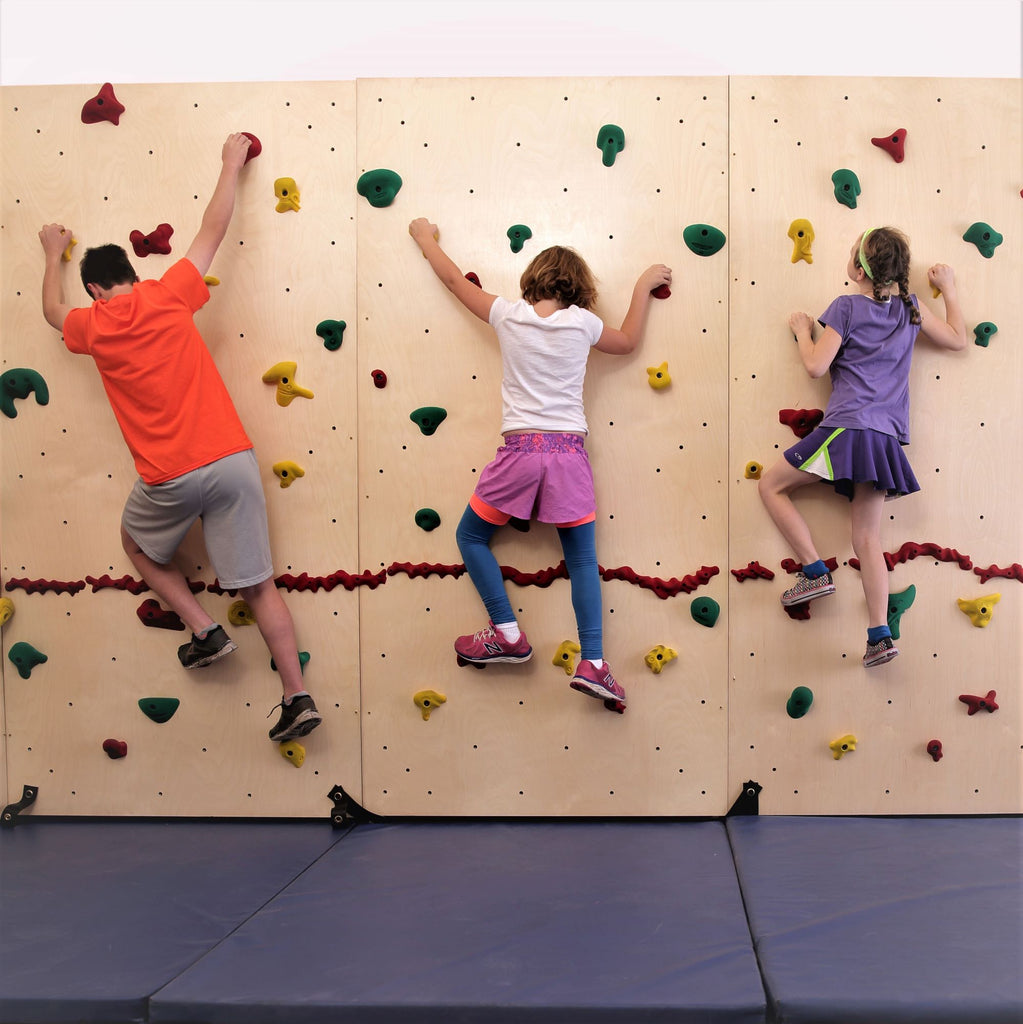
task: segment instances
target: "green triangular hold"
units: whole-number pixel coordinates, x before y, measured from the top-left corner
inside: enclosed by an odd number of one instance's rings
[[[150,697],[139,699],[138,704],[141,711],[154,722],[161,724],[165,723],[171,719],[181,703],[178,698],[168,697]]]

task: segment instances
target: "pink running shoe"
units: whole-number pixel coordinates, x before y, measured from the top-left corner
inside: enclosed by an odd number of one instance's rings
[[[610,710],[624,711],[626,699],[624,688],[616,681],[606,661],[599,669],[589,660],[580,660],[570,684],[572,688],[592,697],[608,702],[613,702],[615,706],[608,705]]]
[[[495,662],[515,663],[529,661],[533,652],[524,633],[520,634],[519,640],[513,644],[508,641],[496,629],[491,621],[486,628],[472,635],[459,636],[453,645],[460,662],[482,665]]]

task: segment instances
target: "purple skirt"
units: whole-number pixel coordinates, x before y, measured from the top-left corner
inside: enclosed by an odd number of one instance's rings
[[[875,430],[821,426],[783,453],[788,462],[796,468],[820,477],[825,482],[832,484],[838,493],[852,500],[855,483],[872,482],[877,490],[885,491],[889,497],[898,497],[921,490],[899,440],[893,436]]]

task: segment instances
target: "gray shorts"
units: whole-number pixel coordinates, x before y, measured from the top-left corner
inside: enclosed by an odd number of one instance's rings
[[[122,527],[148,557],[160,564],[169,563],[195,520],[201,518],[205,546],[221,586],[228,590],[259,584],[273,575],[264,492],[254,451],[249,449],[228,456],[161,484],[151,485],[137,479],[123,510]]]

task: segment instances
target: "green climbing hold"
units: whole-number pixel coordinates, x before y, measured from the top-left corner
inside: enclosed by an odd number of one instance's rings
[[[857,198],[861,193],[861,187],[857,175],[851,170],[843,168],[835,171],[831,177],[834,188],[834,195],[838,202],[852,209],[857,208]]]
[[[796,719],[803,717],[809,710],[813,701],[813,692],[808,687],[802,686],[798,686],[792,692],[787,702],[786,709],[788,714],[791,718]]]
[[[974,327],[975,340],[975,344],[982,347],[987,347],[990,339],[998,330],[998,326],[991,322],[983,322]]]
[[[29,679],[33,668],[48,661],[47,656],[26,642],[19,642],[12,645],[8,654],[8,658],[15,666],[22,679]]]
[[[447,416],[446,410],[440,407],[421,407],[416,409],[410,414],[410,418],[419,428],[422,434],[428,436],[432,435]]]
[[[14,403],[14,399],[24,399],[34,392],[37,404],[44,406],[48,404],[49,398],[48,389],[44,379],[38,372],[27,368],[13,368],[0,374],[0,411],[9,418],[16,418],[17,412]]]
[[[724,246],[726,239],[724,233],[717,228],[707,224],[692,224],[683,229],[683,239],[688,248],[697,255],[707,257],[715,254]]]
[[[609,167],[615,163],[616,155],[625,148],[625,135],[623,129],[613,124],[605,124],[599,129],[596,146],[603,151],[602,161],[603,165]]]
[[[965,241],[975,245],[983,257],[988,259],[992,258],[995,248],[1002,243],[1004,237],[985,222],[974,222],[962,236]]]
[[[179,706],[180,702],[178,698],[168,697],[151,697],[139,699],[138,705],[142,712],[150,719],[159,724],[165,723],[172,718]]]
[[[328,319],[320,322],[314,331],[323,341],[324,347],[331,351],[336,351],[341,347],[343,340],[343,335],[347,325],[345,321]]]
[[[911,585],[903,591],[889,594],[887,614],[887,622],[893,638],[897,640],[900,636],[900,624],[902,614],[911,607],[914,602],[916,594],[915,585]]]
[[[437,528],[441,522],[439,514],[434,510],[430,508],[421,508],[415,512],[415,524],[425,531],[429,532]]]
[[[371,206],[381,208],[391,205],[402,185],[402,178],[395,172],[388,169],[381,168],[365,172],[357,181],[357,190],[359,194],[367,199]]]
[[[517,253],[521,251],[525,241],[532,237],[531,229],[527,225],[517,224],[509,228],[506,234],[510,241],[510,247],[513,253]]]
[[[303,674],[310,659],[310,653],[305,651],[299,651],[298,656],[301,670]],[[278,670],[274,659],[271,656],[270,664],[271,670],[275,672]]]
[[[717,601],[708,597],[698,597],[691,600],[690,608],[691,616],[696,622],[709,628],[715,625],[720,613],[720,607]]]

